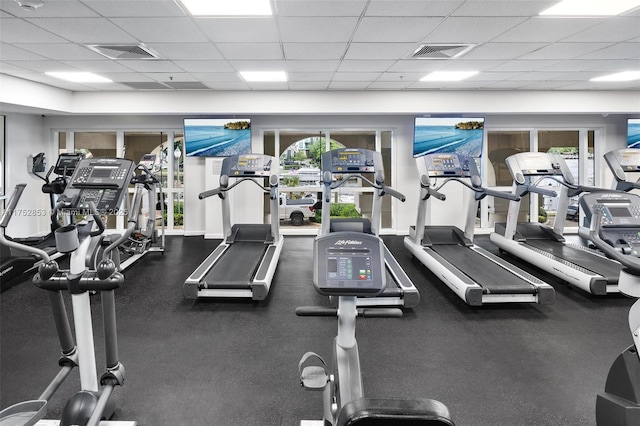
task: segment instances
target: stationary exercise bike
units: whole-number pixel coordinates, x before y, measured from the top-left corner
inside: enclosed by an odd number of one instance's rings
[[[313,282],[316,289],[321,294],[338,298],[338,334],[334,341],[333,370],[327,372],[326,363],[320,356],[311,352],[306,353],[299,362],[301,385],[308,389],[323,391],[323,426],[409,425],[452,426],[448,409],[443,403],[429,399],[387,399],[365,398],[363,389],[358,348],[355,336],[355,323],[358,313],[357,296],[374,296],[385,289],[384,244],[378,236],[360,232],[340,231],[319,236],[314,241],[314,269]],[[303,421],[300,425],[307,425],[309,421]]]
[[[587,193],[580,198],[580,206],[585,215],[585,226],[579,229],[580,236],[589,240],[609,257],[620,262],[624,267],[620,274],[618,285],[619,292],[630,297],[640,298],[640,241],[635,241],[640,231],[640,196],[630,193],[616,192]],[[626,349],[618,356],[609,370],[604,391],[598,394],[596,402],[596,416],[597,424],[603,426],[640,426],[640,341],[640,300],[634,303],[629,312],[629,325],[634,343]],[[619,246],[626,240],[626,247]],[[633,240],[627,236],[634,236]]]
[[[41,256],[44,260],[33,279],[35,285],[48,291],[61,347],[60,372],[37,400],[22,402],[0,412],[0,425],[33,425],[46,414],[47,401],[59,387],[74,367],[79,367],[81,389],[67,401],[59,424],[63,426],[108,425],[103,419],[109,419],[115,411],[115,401],[111,398],[114,387],[124,384],[125,372],[118,356],[114,290],[123,283],[124,278],[109,255],[116,247],[104,249],[102,259],[94,270],[89,270],[87,259],[91,257],[91,250],[98,246],[105,228],[99,216],[103,213],[117,213],[133,171],[133,162],[121,159],[87,159],[80,162],[63,194],[59,197],[53,213],[87,214],[87,219],[81,223],[59,227],[55,233],[57,250],[63,253],[70,253],[70,266],[68,270],[60,270],[58,264],[44,252],[35,248],[20,247],[25,250]],[[96,362],[89,292],[96,292],[101,294],[106,354],[106,370],[99,379],[96,374]],[[0,223],[3,232],[25,186],[19,185]],[[71,294],[75,332],[76,346],[62,297],[64,290]],[[119,426],[135,426],[136,422],[118,422]],[[7,243],[1,231],[0,242]],[[12,246],[19,243],[7,242]]]

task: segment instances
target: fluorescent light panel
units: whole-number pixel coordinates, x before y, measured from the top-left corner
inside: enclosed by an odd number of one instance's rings
[[[287,76],[286,72],[282,71],[258,71],[254,72],[250,71],[241,71],[240,74],[246,82],[283,82],[287,81]]]
[[[540,15],[547,16],[608,16],[617,15],[640,6],[640,0],[564,0],[540,13]]]
[[[184,6],[188,9],[191,14],[195,16],[265,16],[272,15],[272,12],[269,0],[180,0]]]
[[[113,81],[111,80],[93,73],[87,72],[46,72],[45,74],[50,76],[56,78],[72,82],[83,83],[110,83]]]
[[[435,71],[421,78],[420,81],[460,81],[470,77],[474,75],[478,74],[478,71]]]
[[[623,72],[617,73],[594,78],[589,81],[600,82],[612,82],[627,81],[631,81],[640,79],[640,71],[627,71]]]

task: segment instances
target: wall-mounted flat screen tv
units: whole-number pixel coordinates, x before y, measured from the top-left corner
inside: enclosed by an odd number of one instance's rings
[[[218,157],[251,153],[251,124],[249,118],[229,119],[207,118],[184,118],[184,130],[185,150],[187,156]]]
[[[628,118],[627,135],[627,146],[630,148],[640,148],[640,118]]]
[[[438,117],[415,117],[414,129],[413,156],[416,157],[432,153],[455,153],[472,157],[477,158],[481,157],[484,131],[484,118]]]

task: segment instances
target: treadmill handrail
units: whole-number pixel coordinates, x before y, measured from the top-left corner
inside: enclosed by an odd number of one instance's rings
[[[476,200],[480,200],[487,196],[492,196],[506,199],[514,201],[520,201],[521,197],[518,195],[502,191],[497,190],[493,190],[482,186],[477,186],[471,185],[459,178],[448,178],[439,186],[435,188],[435,191],[438,191],[446,184],[451,181],[457,182],[470,189],[476,193]]]
[[[211,190],[205,191],[199,194],[199,199],[203,199],[211,196],[216,195],[222,196],[222,193],[228,191],[238,185],[242,182],[246,181],[250,181],[257,185],[262,191],[266,193],[271,191],[271,187],[266,188],[260,184],[253,178],[243,178],[226,187],[218,187]]]
[[[26,184],[18,184],[14,189],[14,191],[9,200],[8,205],[4,212],[0,221],[0,244],[39,256],[45,264],[50,261],[49,255],[44,251],[38,248],[30,246],[13,241],[8,240],[5,235],[6,228],[10,221],[16,206],[23,193],[24,189],[26,188]]]

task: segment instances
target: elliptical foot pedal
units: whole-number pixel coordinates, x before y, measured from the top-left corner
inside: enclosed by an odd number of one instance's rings
[[[32,400],[18,403],[6,408],[0,412],[0,426],[33,426],[46,415],[47,400]]]
[[[326,372],[326,364],[322,357],[312,352],[308,352],[304,354],[299,363],[300,380],[303,387],[310,390],[323,390],[328,382],[329,378]]]

